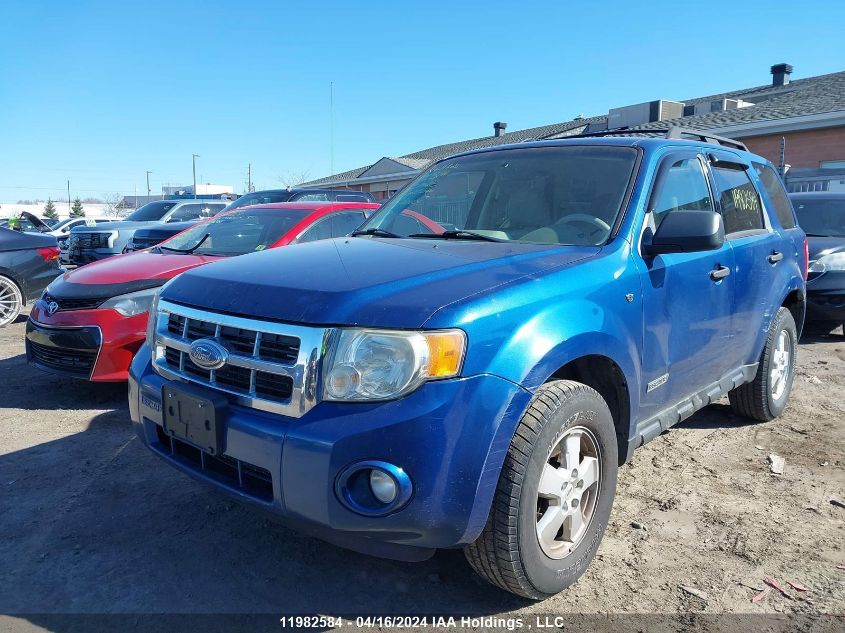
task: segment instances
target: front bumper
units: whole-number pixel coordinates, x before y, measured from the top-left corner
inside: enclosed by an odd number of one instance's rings
[[[837,323],[845,323],[845,271],[829,271],[809,279],[807,285],[807,321],[821,321]]]
[[[35,301],[27,325],[27,359],[35,366],[48,372],[89,380],[93,382],[122,382],[127,380],[129,366],[134,355],[143,343],[146,335],[147,313],[126,317],[111,309],[63,311],[48,316],[42,301]],[[51,353],[69,356],[63,362],[47,362],[38,345],[49,345]],[[74,357],[79,357],[79,363],[72,363]],[[83,357],[88,364],[81,364]]]
[[[154,453],[173,466],[320,538],[360,551],[393,558],[410,559],[427,557],[434,548],[454,547],[475,540],[485,524],[504,455],[518,421],[531,396],[525,389],[498,377],[486,375],[430,383],[400,400],[383,403],[320,403],[300,418],[290,418],[230,404],[222,458],[214,458],[183,442],[171,440],[162,432],[162,388],[168,381],[151,370],[149,347],[143,346],[130,367],[129,390],[130,412],[137,434]],[[386,516],[374,517],[355,513],[339,500],[334,490],[337,477],[347,466],[366,460],[380,460],[403,468],[413,483],[413,495],[406,505]]]
[[[77,378],[89,379],[93,371],[100,349],[102,336],[98,327],[73,327],[51,328],[44,327],[30,319],[27,321],[25,342],[27,361],[44,371]]]

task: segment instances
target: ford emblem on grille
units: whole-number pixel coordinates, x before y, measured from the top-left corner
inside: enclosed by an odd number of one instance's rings
[[[220,343],[215,340],[206,338],[197,340],[192,343],[190,347],[189,356],[193,363],[202,369],[211,370],[219,369],[225,364],[228,357],[228,351]]]

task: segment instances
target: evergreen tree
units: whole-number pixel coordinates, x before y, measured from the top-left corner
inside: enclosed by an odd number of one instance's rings
[[[73,218],[84,217],[85,215],[83,205],[80,199],[76,198],[73,203],[71,210],[70,217]]]
[[[58,219],[58,213],[54,204],[49,197],[44,209],[44,217],[55,220]]]

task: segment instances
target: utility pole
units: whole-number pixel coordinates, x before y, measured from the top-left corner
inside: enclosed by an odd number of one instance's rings
[[[147,193],[147,198],[149,199],[151,194],[150,183],[149,177],[152,172],[148,170],[146,172]]]
[[[67,180],[68,203],[69,213],[71,212],[71,207],[70,188],[70,182],[71,181]]]
[[[248,182],[247,193],[251,192],[252,190],[251,177],[251,163],[249,163],[248,166]]]
[[[195,200],[197,197],[197,191],[196,170],[196,158],[199,158],[200,156],[196,154],[192,154],[193,176],[193,196]]]

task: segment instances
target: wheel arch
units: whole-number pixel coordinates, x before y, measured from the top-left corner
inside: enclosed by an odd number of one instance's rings
[[[788,292],[781,305],[790,310],[794,319],[799,339],[800,339],[805,322],[806,314],[806,292],[800,288],[794,288]]]
[[[547,378],[546,383],[558,380],[572,380],[586,385],[598,392],[609,408],[613,419],[617,438],[618,462],[621,466],[627,458],[631,426],[631,400],[629,383],[621,367],[612,358],[599,354],[590,354],[572,360],[560,367]]]

